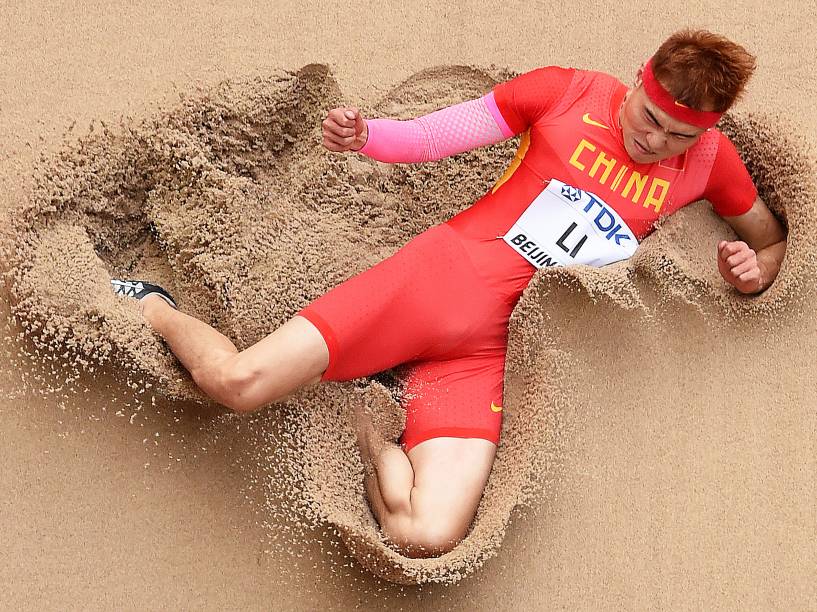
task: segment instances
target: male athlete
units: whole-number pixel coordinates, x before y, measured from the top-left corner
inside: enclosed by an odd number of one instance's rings
[[[713,126],[742,92],[755,67],[755,58],[734,42],[705,31],[682,31],[671,36],[638,72],[633,89],[604,73],[556,67],[542,67],[500,84],[485,96],[408,121],[366,120],[353,108],[332,109],[323,123],[323,145],[332,152],[355,151],[381,161],[406,163],[433,160],[523,134],[516,158],[492,190],[464,212],[414,238],[396,254],[323,295],[263,340],[241,352],[225,337],[206,324],[178,311],[171,297],[159,287],[135,281],[112,281],[117,292],[140,299],[146,320],[162,336],[196,382],[212,398],[236,411],[250,411],[281,399],[302,386],[328,380],[348,380],[405,364],[407,424],[398,445],[378,442],[365,422],[360,428],[361,453],[369,466],[366,487],[371,507],[385,535],[407,556],[437,555],[450,550],[467,534],[492,466],[500,432],[508,319],[522,292],[538,268],[580,264],[601,266],[630,257],[658,220],[692,202],[706,198],[742,240],[713,245],[720,274],[741,293],[757,293],[769,286],[777,275],[786,249],[785,231],[760,198],[732,143]]]

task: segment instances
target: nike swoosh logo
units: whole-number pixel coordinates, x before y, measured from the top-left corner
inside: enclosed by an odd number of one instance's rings
[[[675,102],[674,100],[675,105],[684,108],[691,108],[686,105],[676,100]]]
[[[491,406],[491,410],[496,413],[500,412],[504,409],[503,408],[502,406],[496,406],[492,401]]]
[[[598,127],[609,130],[609,127],[605,125],[590,118],[590,113],[585,113],[582,118],[583,122]]]

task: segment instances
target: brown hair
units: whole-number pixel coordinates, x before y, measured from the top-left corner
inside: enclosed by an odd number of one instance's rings
[[[671,35],[660,47],[652,58],[652,68],[656,79],[680,102],[692,108],[720,112],[727,111],[741,95],[756,66],[756,57],[741,46],[722,36],[703,30],[684,29]]]

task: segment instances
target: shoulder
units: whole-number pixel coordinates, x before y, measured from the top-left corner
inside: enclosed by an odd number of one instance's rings
[[[600,84],[603,84],[613,86],[625,86],[621,80],[614,76],[603,72],[591,70],[580,70],[576,72],[583,78]]]
[[[569,83],[572,79],[577,70],[573,68],[565,68],[560,66],[551,65],[536,68],[518,75],[495,86],[494,90],[513,90],[521,93],[525,93],[531,90],[542,87],[551,87],[555,85],[560,85],[564,86],[565,82]]]
[[[509,80],[497,84],[494,89],[521,94],[529,93],[541,89],[551,89],[555,87],[566,89],[572,82],[585,86],[593,85],[599,87],[613,89],[627,87],[618,78],[603,72],[551,65],[536,68],[521,74]]]
[[[742,214],[749,210],[757,196],[757,189],[735,146],[725,134],[713,128],[704,134],[691,150],[695,150],[692,161],[697,163],[701,173],[708,176],[703,194],[712,204],[716,212],[722,216],[734,216]]]
[[[512,132],[517,135],[543,117],[547,116],[558,104],[570,86],[575,70],[556,66],[545,66],[522,74],[508,81],[500,83],[494,87],[492,93],[498,109]]]
[[[697,167],[711,167],[715,165],[731,167],[737,164],[743,165],[738,152],[728,137],[715,127],[702,134],[698,140],[688,151],[688,160]]]
[[[576,70],[566,98],[572,103],[580,101],[584,104],[589,104],[593,107],[599,107],[595,110],[602,111],[608,107],[613,99],[619,100],[623,98],[628,88],[624,83],[614,76],[603,72],[588,70]]]

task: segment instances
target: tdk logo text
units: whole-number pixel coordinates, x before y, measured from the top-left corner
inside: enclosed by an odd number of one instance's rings
[[[621,245],[622,241],[633,239],[628,231],[618,221],[615,214],[601,201],[592,194],[566,184],[561,187],[561,195],[567,200],[578,205],[589,218],[600,232],[604,233],[607,240],[613,240],[617,245]],[[586,202],[580,201],[586,196]]]

